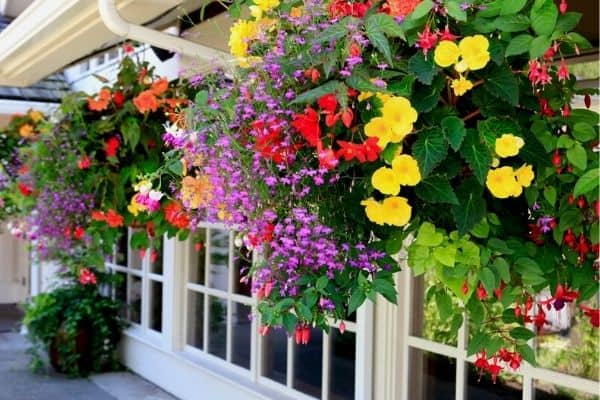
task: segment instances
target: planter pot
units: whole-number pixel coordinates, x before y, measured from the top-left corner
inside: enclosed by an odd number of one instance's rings
[[[91,371],[92,367],[91,346],[91,337],[89,327],[82,325],[78,330],[77,336],[75,338],[75,343],[69,343],[62,328],[57,334],[50,345],[49,352],[49,357],[50,363],[55,370],[60,373],[64,373],[69,372],[64,369],[64,361],[58,347],[65,345],[72,346],[74,347],[74,355],[78,356],[77,367],[81,374]]]

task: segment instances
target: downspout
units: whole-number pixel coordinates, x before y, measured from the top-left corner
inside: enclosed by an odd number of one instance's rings
[[[122,18],[118,11],[114,0],[98,0],[98,7],[101,18],[106,27],[112,32],[119,36],[167,50],[214,63],[224,64],[231,59],[230,55],[221,51],[186,40],[176,36],[171,35],[135,24],[129,22]]]

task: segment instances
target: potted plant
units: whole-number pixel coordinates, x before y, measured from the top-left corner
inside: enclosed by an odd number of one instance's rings
[[[40,352],[47,352],[50,363],[56,371],[73,376],[84,376],[92,372],[101,372],[121,368],[115,351],[125,322],[119,316],[120,303],[102,293],[102,285],[111,283],[112,277],[107,274],[94,272],[86,267],[79,270],[77,279],[72,278],[64,284],[51,291],[37,295],[27,304],[24,321],[32,346],[30,351],[33,356],[31,366],[35,371],[44,364]]]

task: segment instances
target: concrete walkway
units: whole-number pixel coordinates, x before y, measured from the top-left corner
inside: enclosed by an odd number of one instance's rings
[[[26,339],[20,334],[14,332],[0,333],[0,400],[174,400],[176,399],[150,383],[133,374],[126,372],[94,375],[87,379],[71,379],[50,370],[35,374],[28,369],[29,356],[25,352],[28,347]]]

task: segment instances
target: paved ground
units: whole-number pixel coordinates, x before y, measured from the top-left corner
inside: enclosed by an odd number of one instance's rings
[[[13,304],[0,304],[0,332],[10,332],[18,329],[23,315],[22,311],[17,305]]]

